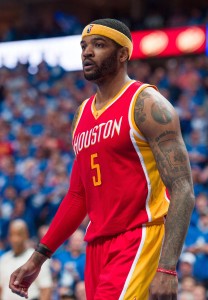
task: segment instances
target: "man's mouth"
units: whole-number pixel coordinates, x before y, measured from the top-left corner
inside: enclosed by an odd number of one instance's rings
[[[84,70],[88,70],[92,68],[95,64],[91,61],[89,60],[87,60],[83,62],[83,66]]]

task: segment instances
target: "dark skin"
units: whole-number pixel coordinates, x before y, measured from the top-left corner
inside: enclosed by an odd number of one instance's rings
[[[100,67],[102,70],[102,75],[93,80],[92,81],[96,84],[97,88],[96,102],[95,104],[97,110],[101,109],[105,104],[117,94],[120,90],[130,79],[126,72],[127,66],[126,62],[128,58],[128,52],[126,48],[117,46],[112,40],[107,38],[95,35],[86,37],[81,41],[82,54],[83,70],[85,78],[88,79],[92,74],[97,72],[96,69]],[[102,62],[115,52],[117,53],[110,65],[108,64],[104,70]],[[93,64],[91,68],[84,65],[88,62],[92,62]]]
[[[135,108],[135,121],[138,127],[142,132],[148,141],[154,155],[161,178],[168,189],[171,197],[170,205],[165,225],[165,236],[159,263],[159,267],[169,270],[175,270],[178,259],[179,258],[188,227],[190,218],[194,203],[193,187],[189,162],[188,155],[181,135],[179,121],[175,111],[168,101],[158,92],[151,87],[147,87],[144,91],[139,94]],[[150,294],[149,299],[154,300],[171,299],[177,299],[177,288],[178,284],[177,277],[170,275],[157,272],[150,286]]]
[[[194,206],[194,201],[193,188],[188,157],[181,135],[179,121],[174,109],[166,99],[161,94],[150,87],[146,87],[139,95],[135,107],[134,117],[137,125],[149,143],[156,161],[158,170],[162,179],[170,192],[171,197],[171,201],[165,226],[165,236],[159,263],[159,267],[171,270],[175,270],[188,227],[191,213]],[[111,40],[102,36],[92,35],[83,38],[81,42],[82,52],[83,71],[86,79],[95,83],[97,87],[97,91],[95,104],[97,111],[104,106],[113,98],[130,79],[127,74],[128,49],[117,45]],[[162,273],[157,272],[153,280],[149,289],[149,300],[173,300],[177,299],[177,288],[178,286],[177,277]],[[29,284],[24,286],[25,291],[21,290],[23,279],[30,274],[31,278],[35,276],[45,259],[41,254],[35,252],[27,263],[12,274],[10,282],[10,288],[17,293],[21,291],[21,296],[27,297]],[[72,123],[72,132],[76,124],[77,117],[79,113],[79,108]]]

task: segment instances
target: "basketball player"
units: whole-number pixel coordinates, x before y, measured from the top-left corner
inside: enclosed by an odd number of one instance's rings
[[[177,300],[177,281],[176,266],[187,230],[194,203],[193,189],[188,156],[181,135],[178,116],[169,102],[158,92],[156,87],[129,79],[127,72],[127,62],[130,58],[133,48],[130,31],[123,23],[113,19],[102,19],[93,22],[83,30],[81,43],[83,70],[86,79],[95,83],[97,87],[97,93],[82,103],[75,116],[73,126],[73,147],[76,155],[70,181],[70,187],[48,231],[29,260],[11,275],[10,288],[15,293],[27,298],[29,285],[37,275],[43,263],[76,229],[88,213],[90,221],[85,238],[87,242],[87,257],[85,279],[87,300],[137,300],[158,299]]]

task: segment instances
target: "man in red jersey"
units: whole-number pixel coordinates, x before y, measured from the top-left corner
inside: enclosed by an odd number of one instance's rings
[[[129,79],[127,72],[127,64],[133,49],[130,31],[123,23],[113,19],[101,19],[93,22],[84,28],[81,42],[83,70],[86,79],[95,83],[97,87],[97,93],[82,103],[75,116],[73,124],[73,147],[76,155],[71,176],[69,189],[56,214],[48,231],[28,261],[11,275],[10,286],[13,292],[27,298],[29,286],[37,275],[43,263],[77,228],[88,213],[90,221],[85,237],[87,244],[87,258],[85,276],[87,300],[145,300],[149,299],[162,300],[177,300],[177,282],[176,266],[187,230],[194,203],[193,189],[189,161],[180,130],[179,120],[173,107],[153,86]],[[166,192],[167,187],[171,201]]]

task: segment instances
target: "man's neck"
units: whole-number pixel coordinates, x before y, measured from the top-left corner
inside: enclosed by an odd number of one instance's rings
[[[100,109],[116,96],[125,84],[130,81],[130,79],[127,74],[122,75],[124,76],[120,76],[110,77],[106,80],[97,83],[97,92],[96,99],[95,103],[96,109]]]

